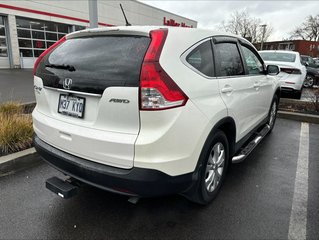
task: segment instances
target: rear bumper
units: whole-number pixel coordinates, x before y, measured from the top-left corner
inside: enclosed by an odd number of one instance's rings
[[[108,191],[131,196],[151,197],[155,196],[166,195],[184,192],[186,190],[192,185],[193,173],[190,173],[177,176],[170,176],[157,170],[140,168],[134,167],[130,169],[121,169],[94,162],[81,158],[75,156],[55,148],[41,140],[40,138],[35,135],[34,140],[34,145],[37,151],[44,160],[65,174],[70,176],[80,181]]]
[[[292,88],[286,87],[281,87],[281,92],[286,93],[299,93],[303,90],[301,89],[302,90],[297,90]]]

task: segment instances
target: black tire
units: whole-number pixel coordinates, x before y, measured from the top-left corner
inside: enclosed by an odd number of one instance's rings
[[[304,82],[303,86],[306,88],[312,88],[314,84],[315,80],[315,77],[311,74],[307,74],[305,79]]]
[[[277,96],[275,95],[273,98],[269,111],[268,116],[268,121],[267,123],[270,127],[269,133],[271,133],[274,127],[276,121],[278,108],[279,101]],[[275,112],[273,112],[274,108],[273,110],[274,105],[275,103]],[[273,116],[273,120],[272,118]],[[275,115],[272,115],[273,114]]]
[[[205,205],[211,202],[217,195],[224,181],[227,170],[229,163],[229,146],[228,141],[226,136],[223,131],[218,130],[209,141],[207,141],[203,149],[199,159],[200,166],[198,171],[198,178],[196,182],[192,188],[186,193],[183,195],[191,201],[200,204]],[[219,144],[223,145],[224,153],[224,163],[223,168],[217,166],[217,163],[214,168],[209,162],[211,162],[215,155],[213,154],[214,148]],[[205,180],[208,178],[210,173],[207,174],[208,165],[210,165],[212,169],[208,170],[215,172],[214,178],[220,176],[219,181],[217,179],[215,183],[211,183],[211,190],[213,191],[208,191],[208,187]],[[216,183],[216,187],[215,185],[212,185]]]
[[[294,98],[299,100],[300,98],[301,100],[302,90],[301,90],[299,91],[294,92]]]

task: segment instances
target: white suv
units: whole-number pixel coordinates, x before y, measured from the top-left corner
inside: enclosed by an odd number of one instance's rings
[[[210,202],[218,193],[230,162],[241,162],[274,126],[280,93],[279,83],[275,76],[279,71],[278,66],[270,65],[266,68],[263,61],[252,44],[238,36],[219,34],[206,30],[181,28],[145,27],[118,27],[93,29],[72,33],[63,38],[39,57],[34,68],[34,86],[37,105],[33,112],[33,120],[35,133],[34,144],[39,154],[54,167],[72,178],[68,181],[48,180],[47,187],[67,199],[75,181],[89,184],[110,191],[130,196],[149,197],[167,194],[181,193],[189,199],[202,204]]]

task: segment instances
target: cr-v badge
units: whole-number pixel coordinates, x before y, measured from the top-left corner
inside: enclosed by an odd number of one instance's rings
[[[69,90],[71,88],[72,80],[71,78],[65,78],[63,82],[63,88]]]

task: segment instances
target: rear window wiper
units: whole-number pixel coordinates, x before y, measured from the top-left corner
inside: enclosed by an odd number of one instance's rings
[[[66,65],[62,64],[64,65],[52,64],[46,64],[45,66],[50,68],[63,69],[67,70],[73,72],[71,71],[76,71],[75,67],[71,65]]]

